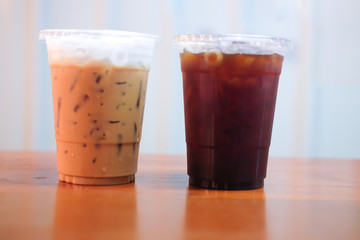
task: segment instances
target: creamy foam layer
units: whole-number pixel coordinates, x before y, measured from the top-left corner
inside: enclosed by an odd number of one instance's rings
[[[113,65],[119,67],[145,68],[149,69],[153,51],[155,45],[160,38],[154,35],[131,32],[118,31],[114,30],[86,30],[64,29],[50,29],[40,31],[39,38],[46,40],[48,52],[49,61],[51,65],[73,65],[77,66],[94,65]]]
[[[102,38],[101,40],[97,39],[89,39],[69,37],[64,37],[60,39],[46,39],[47,45],[49,61],[51,65],[76,65],[80,66],[89,65],[97,65],[102,64],[120,66],[139,68],[149,68],[150,66],[154,44],[134,42],[126,40],[118,40]]]

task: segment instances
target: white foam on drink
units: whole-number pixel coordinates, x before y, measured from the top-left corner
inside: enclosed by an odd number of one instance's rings
[[[144,68],[149,68],[151,61],[154,47],[157,41],[156,36],[141,34],[116,31],[98,31],[84,30],[80,31],[72,30],[46,30],[41,32],[40,39],[45,39],[47,44],[49,63],[52,65],[76,65],[80,66],[105,64],[103,65],[113,65],[121,67]]]

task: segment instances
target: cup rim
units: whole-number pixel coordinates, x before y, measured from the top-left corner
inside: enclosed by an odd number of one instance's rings
[[[151,40],[155,42],[159,42],[160,38],[156,35],[136,32],[116,30],[104,29],[45,29],[40,31],[39,40],[55,39],[59,39],[63,37],[78,37],[98,39],[103,38],[119,38],[119,37],[131,40],[134,39],[142,39]]]
[[[282,51],[283,52],[292,49],[292,45],[291,41],[285,38],[260,35],[238,34],[181,34],[183,35],[178,35],[173,38],[173,42],[179,46],[191,45],[195,46],[218,45],[220,46],[225,43],[228,44],[236,44],[246,46],[252,46],[268,48],[274,48]]]

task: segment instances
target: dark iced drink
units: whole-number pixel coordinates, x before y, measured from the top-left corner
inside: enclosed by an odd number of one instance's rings
[[[190,184],[201,187],[216,189],[248,189],[259,188],[263,186],[267,168],[268,154],[271,138],[278,83],[283,61],[283,56],[275,52],[266,52],[262,54],[252,53],[243,53],[237,48],[229,50],[218,48],[202,49],[208,46],[201,46],[195,50],[185,48],[180,54],[183,79],[188,172]]]

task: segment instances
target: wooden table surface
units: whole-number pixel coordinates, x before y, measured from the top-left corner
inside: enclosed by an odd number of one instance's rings
[[[268,175],[265,181],[265,188],[245,191],[223,191],[207,190],[189,187],[186,172],[186,156],[160,155],[140,155],[139,168],[135,183],[115,186],[79,186],[59,182],[56,167],[55,153],[19,152],[0,152],[0,239],[172,239],[275,239],[333,239],[360,240],[360,160],[306,159],[287,159],[273,158],[269,159]]]

